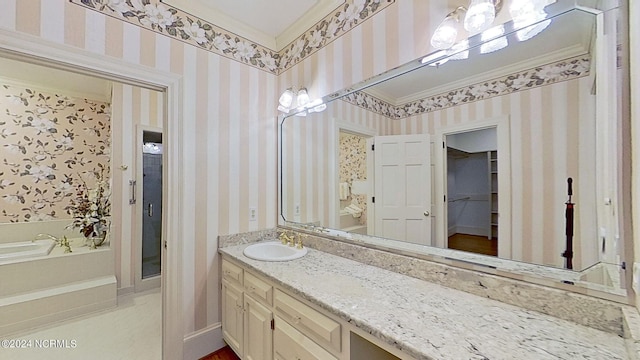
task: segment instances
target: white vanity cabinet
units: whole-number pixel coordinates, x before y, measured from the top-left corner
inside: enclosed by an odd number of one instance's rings
[[[241,358],[247,360],[264,360],[268,359],[283,360],[378,360],[399,359],[381,348],[389,349],[388,345],[381,344],[369,335],[307,301],[301,299],[255,274],[239,262],[231,261],[225,258],[222,262],[222,330],[224,339]],[[398,349],[389,351],[398,353]]]
[[[270,307],[272,300],[273,287],[267,283],[239,266],[228,261],[222,261],[222,329],[224,339],[240,358],[248,360],[269,360],[273,358],[273,313]]]

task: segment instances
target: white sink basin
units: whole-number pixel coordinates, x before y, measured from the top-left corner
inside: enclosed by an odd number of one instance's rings
[[[255,260],[268,261],[288,261],[302,257],[307,254],[307,248],[299,249],[285,245],[284,245],[277,241],[267,242],[257,243],[249,246],[243,251],[244,255]]]

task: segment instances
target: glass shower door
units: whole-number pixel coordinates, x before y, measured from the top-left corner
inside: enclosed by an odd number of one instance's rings
[[[142,244],[142,278],[144,279],[160,275],[161,269],[162,199],[162,145],[155,143],[145,143],[143,155],[143,217]]]

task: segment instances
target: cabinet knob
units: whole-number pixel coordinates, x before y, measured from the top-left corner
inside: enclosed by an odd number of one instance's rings
[[[425,217],[426,217],[430,216],[430,212],[428,211],[424,211],[424,213],[423,213]]]

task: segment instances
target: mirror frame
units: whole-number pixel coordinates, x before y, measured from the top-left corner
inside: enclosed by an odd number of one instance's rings
[[[320,236],[337,241],[449,265],[460,268],[473,270],[520,280],[549,287],[550,279],[554,287],[577,292],[584,292],[584,288],[589,290],[590,295],[629,304],[630,284],[628,275],[623,287],[617,289],[580,280],[580,272],[541,265],[526,263],[515,260],[496,258],[481,255],[419,245],[423,249],[416,249],[417,245],[369,235],[354,234],[311,224],[288,221],[284,213],[283,194],[284,189],[283,158],[283,125],[286,120],[305,110],[285,114],[279,114],[278,119],[278,171],[280,175],[278,192],[279,216],[279,225],[312,235]],[[447,54],[435,55],[442,52],[436,51],[343,89],[320,98],[325,104],[425,66],[432,65],[450,56],[458,53],[452,52]],[[582,6],[575,2],[565,2],[559,0],[546,8],[549,15],[547,19],[552,19],[571,11],[583,11],[594,15],[597,27],[601,28],[604,12],[614,9],[621,9],[621,7],[612,7],[602,10]],[[457,52],[461,52],[479,47],[482,43],[479,33],[469,38],[469,46]],[[504,24],[506,29],[504,36],[508,36],[519,30],[511,20]],[[621,266],[624,270],[624,262],[633,263],[624,257],[630,256],[624,253]],[[617,168],[618,175],[623,175],[623,169]],[[618,210],[622,210],[623,203]]]

